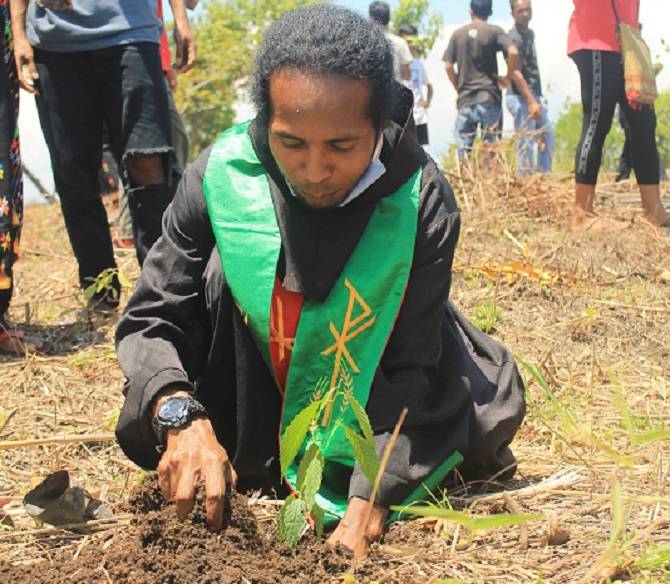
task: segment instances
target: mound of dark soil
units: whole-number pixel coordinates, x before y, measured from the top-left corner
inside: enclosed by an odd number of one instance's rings
[[[301,542],[295,554],[277,541],[271,528],[258,523],[244,496],[236,493],[231,496],[225,510],[224,527],[219,533],[206,529],[203,499],[198,500],[191,518],[183,522],[178,521],[173,505],[166,505],[154,480],[148,480],[131,498],[128,511],[133,515],[130,525],[123,531],[115,533],[112,542],[84,547],[76,558],[74,550],[64,549],[51,554],[49,560],[25,566],[12,566],[0,563],[0,581],[16,584],[42,582],[53,584],[64,582],[121,582],[130,584],[169,583],[277,583],[281,582],[304,583],[330,582],[349,568],[349,560],[315,539]]]

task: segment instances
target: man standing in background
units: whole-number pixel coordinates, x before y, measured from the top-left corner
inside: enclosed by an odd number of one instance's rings
[[[470,153],[478,130],[482,132],[482,140],[488,145],[497,142],[500,138],[502,118],[502,95],[500,83],[507,85],[513,78],[514,71],[518,69],[519,63],[518,51],[506,33],[499,27],[488,24],[487,20],[492,13],[492,0],[471,0],[470,7],[471,22],[455,31],[450,40],[443,58],[447,74],[458,95],[457,105],[458,111],[456,126],[458,145],[458,155],[461,160]],[[529,105],[529,109],[537,116],[538,106],[522,76],[515,80],[519,89]],[[503,52],[507,57],[508,75],[502,80],[498,78],[497,52]]]
[[[99,195],[98,173],[101,160],[103,125],[107,128],[115,158],[121,161],[124,186],[128,195],[138,259],[141,263],[160,234],[162,214],[172,199],[175,187],[171,180],[170,163],[172,148],[167,89],[161,69],[159,50],[160,21],[157,15],[156,0],[80,0],[75,4],[58,0],[42,0],[38,3],[21,0],[11,0],[16,63],[22,88],[35,95],[41,124],[50,154],[55,181],[69,238],[79,266],[80,285],[84,289],[104,275],[110,275],[105,284],[89,301],[89,307],[102,313],[118,307],[120,288],[106,213]],[[184,0],[171,0],[179,67],[186,71],[195,63],[195,43],[188,22]]]
[[[405,40],[389,31],[388,27],[390,20],[390,7],[386,2],[380,1],[374,1],[369,6],[369,17],[370,21],[378,24],[384,28],[386,37],[390,42],[394,59],[394,69],[396,81],[410,81],[410,68],[409,66],[413,59],[409,46]]]
[[[519,52],[520,60],[520,69],[515,71],[507,92],[507,107],[513,117],[515,130],[517,134],[517,174],[524,176],[538,172],[551,173],[554,144],[554,137],[546,109],[541,103],[542,95],[542,88],[535,44],[535,33],[529,27],[529,23],[532,18],[531,0],[509,0],[515,24],[508,34]],[[532,101],[528,102],[522,95],[517,84],[523,78],[532,94]]]
[[[178,71],[173,67],[172,56],[163,17],[162,0],[157,0],[157,15],[163,24],[160,37],[160,49],[161,65],[167,85],[171,124],[171,137],[173,149],[173,155],[171,159],[172,180],[178,183],[182,176],[188,161],[189,143],[187,132],[173,95],[177,88]],[[132,220],[125,191],[122,190],[119,201],[119,211],[116,221],[118,236],[113,239],[114,248],[129,249],[134,247]],[[192,11],[197,5],[199,0],[185,0],[186,7]]]
[[[428,109],[431,105],[433,94],[433,87],[429,79],[424,66],[423,60],[419,57],[416,46],[416,40],[418,32],[415,26],[404,24],[399,29],[400,36],[407,42],[410,48],[413,58],[410,64],[410,79],[407,86],[412,90],[414,97],[414,102],[413,115],[416,127],[417,137],[419,144],[423,146],[428,145],[429,141],[428,122]]]

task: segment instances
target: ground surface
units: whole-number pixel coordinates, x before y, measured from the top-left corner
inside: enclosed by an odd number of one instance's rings
[[[516,183],[502,170],[489,179],[450,176],[463,210],[462,232],[457,256],[452,297],[466,315],[510,347],[531,369],[521,368],[528,385],[529,414],[513,446],[520,463],[516,479],[481,499],[461,489],[448,494],[450,503],[477,516],[506,511],[540,514],[544,519],[525,525],[473,532],[431,520],[397,524],[354,575],[358,582],[431,582],[446,578],[464,582],[598,582],[607,578],[648,582],[670,581],[670,368],[670,232],[659,232],[638,219],[632,185],[602,185],[600,208],[629,220],[630,228],[616,234],[566,233],[569,207],[570,179]],[[128,505],[131,489],[144,475],[126,460],[110,438],[121,401],[122,376],[114,359],[112,322],[91,322],[77,314],[82,304],[76,288],[76,270],[59,210],[52,205],[27,208],[22,260],[17,267],[17,293],[11,317],[52,342],[55,354],[18,360],[0,359],[0,499],[16,527],[0,530],[0,581],[61,581],[68,575],[83,582],[194,582],[194,572],[166,571],[165,558],[188,560],[241,546],[240,562],[199,563],[201,580],[229,582],[312,582],[341,581],[348,562],[310,544],[297,560],[271,544],[275,507],[272,502],[233,500],[244,525],[212,537],[199,526],[179,525],[153,508]],[[112,504],[117,518],[94,523],[86,530],[64,531],[34,524],[20,507],[23,495],[50,471],[66,468],[88,491]],[[133,280],[138,273],[133,253],[119,254],[119,268]]]

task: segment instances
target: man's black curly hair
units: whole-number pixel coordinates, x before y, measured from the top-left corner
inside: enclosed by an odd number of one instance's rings
[[[377,128],[392,115],[397,93],[397,85],[394,79],[393,54],[382,27],[368,23],[364,18],[345,8],[329,5],[315,5],[310,7],[293,10],[282,16],[269,27],[257,54],[252,95],[260,120],[267,125],[272,117],[272,105],[270,99],[270,82],[273,75],[283,69],[291,69],[310,74],[321,75],[341,75],[349,78],[369,81],[371,86],[370,117]]]

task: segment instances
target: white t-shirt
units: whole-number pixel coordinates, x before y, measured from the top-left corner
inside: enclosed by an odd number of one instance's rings
[[[404,39],[386,30],[385,33],[388,40],[390,41],[394,57],[394,71],[395,77],[398,81],[402,82],[401,66],[411,64],[413,58],[408,44]]]
[[[413,114],[416,125],[425,124],[428,120],[428,113],[427,109],[421,106],[421,101],[427,98],[427,87],[430,83],[422,60],[418,59],[414,59],[410,64],[410,79],[406,84],[412,91],[414,95],[414,103]]]

